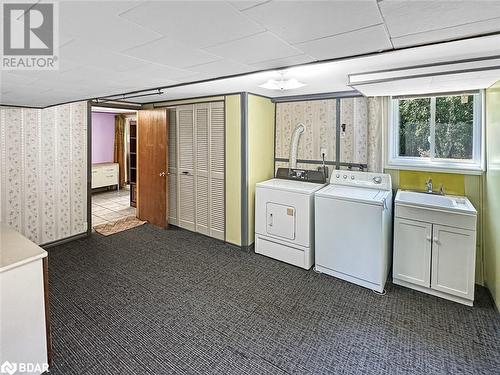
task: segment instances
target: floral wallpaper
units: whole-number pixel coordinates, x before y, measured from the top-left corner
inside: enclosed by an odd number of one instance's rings
[[[299,145],[298,159],[313,160],[321,160],[321,149],[326,150],[327,161],[335,161],[336,130],[336,99],[329,100],[322,100],[282,103],[277,103],[276,116],[276,158],[289,158],[289,150],[292,133],[298,123],[302,122],[306,129],[300,138]],[[382,124],[386,119],[386,98],[380,97],[367,98],[363,97],[345,98],[340,100],[340,124],[346,124],[340,135],[340,162],[367,164],[369,171],[379,172],[383,171],[382,160]],[[315,169],[320,165],[304,164],[298,163],[298,168]],[[276,168],[289,166],[287,162],[275,162]],[[330,165],[330,170],[334,169]]]
[[[321,160],[321,149],[326,150],[326,161],[335,161],[336,152],[335,148],[336,142],[336,98],[327,100],[322,100],[282,103],[277,103],[276,122],[276,158],[289,158],[289,152],[292,133],[298,123],[303,123],[306,129],[300,138],[299,145],[298,159],[313,160]],[[341,126],[340,141],[340,162],[367,164],[369,170],[375,153],[381,153],[380,145],[371,145],[370,142],[376,142],[374,129],[379,125],[377,121],[378,112],[376,107],[377,103],[364,97],[355,97],[340,99],[340,122]],[[302,167],[310,169],[318,166],[305,163]],[[277,162],[275,166],[287,166],[287,163]]]
[[[321,148],[326,149],[326,160],[335,160],[335,153],[336,135],[335,131],[336,115],[336,100],[322,100],[282,103],[278,103],[276,109],[276,158],[289,158],[290,145],[292,134],[298,123],[303,123],[305,127],[305,131],[301,136],[298,149],[298,159],[315,160],[321,160]]]
[[[388,97],[370,97],[368,100],[368,133],[367,146],[368,172],[383,172],[382,137],[382,125],[387,119]]]
[[[87,227],[87,102],[79,102],[43,109],[16,108],[0,107],[0,220],[17,230],[36,243],[42,244],[85,232]]]
[[[341,99],[341,115],[340,122],[341,126],[340,157],[341,162],[367,164],[367,123],[368,119],[367,108],[367,99],[363,97],[357,97],[355,98],[349,98]]]

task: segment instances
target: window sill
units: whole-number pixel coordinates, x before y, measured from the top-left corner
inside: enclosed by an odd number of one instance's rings
[[[458,164],[450,166],[450,165],[435,163],[418,163],[414,162],[408,163],[394,161],[392,162],[386,163],[385,168],[395,170],[409,170],[427,172],[436,172],[456,174],[473,175],[481,175],[486,171],[482,167],[476,164]]]

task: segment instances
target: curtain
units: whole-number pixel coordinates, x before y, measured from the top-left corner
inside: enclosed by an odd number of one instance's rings
[[[122,115],[115,115],[115,131],[114,154],[114,162],[119,164],[119,183],[120,187],[125,187],[125,159],[124,155],[125,143],[125,117]]]

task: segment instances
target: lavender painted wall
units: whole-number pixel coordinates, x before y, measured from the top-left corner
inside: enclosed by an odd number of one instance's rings
[[[114,148],[115,126],[115,115],[111,113],[104,113],[92,112],[92,163],[98,163],[113,162],[114,158]]]

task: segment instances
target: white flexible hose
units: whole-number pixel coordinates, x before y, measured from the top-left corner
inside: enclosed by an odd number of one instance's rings
[[[291,168],[295,169],[297,166],[298,144],[300,139],[301,134],[305,131],[305,126],[301,123],[299,123],[293,132],[290,146],[289,163],[289,168]]]

